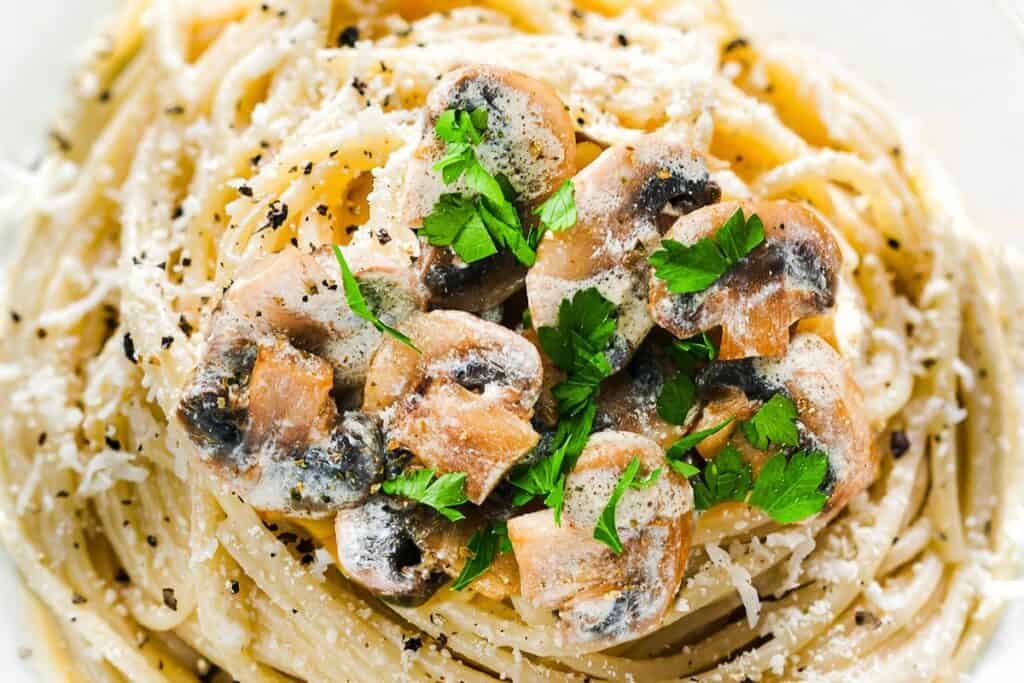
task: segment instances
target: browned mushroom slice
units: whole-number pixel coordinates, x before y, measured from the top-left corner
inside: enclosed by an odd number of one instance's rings
[[[351,411],[340,415],[330,395],[332,383],[330,366],[323,359],[295,349],[281,339],[257,345],[246,341],[217,354],[216,361],[204,364],[184,391],[177,416],[199,449],[203,459],[220,478],[230,481],[255,509],[321,517],[338,508],[359,504],[381,478],[385,464],[382,433],[377,419]]]
[[[197,447],[200,459],[247,498],[256,509],[323,517],[338,508],[359,504],[382,478],[385,461],[379,420],[353,412],[340,412],[336,400],[358,403],[370,353],[382,335],[349,309],[339,282],[337,263],[326,248],[307,254],[291,249],[265,258],[242,271],[224,295],[213,315],[203,358],[182,390],[177,417]],[[351,260],[367,299],[383,319],[394,325],[425,303],[409,265],[403,266],[364,252],[353,252]]]
[[[561,526],[556,526],[551,509],[509,519],[509,533],[520,572],[522,597],[537,607],[557,611],[562,642],[576,649],[592,651],[637,638],[657,629],[682,581],[692,529],[693,496],[688,482],[665,466],[663,449],[648,438],[624,432],[602,432],[592,436],[566,483],[565,507]],[[649,488],[627,490],[619,502],[614,520],[624,550],[617,556],[609,547],[593,539],[593,530],[621,475],[634,456],[641,461],[641,477],[661,467],[661,475]]]
[[[755,356],[781,356],[786,352],[792,324],[803,318],[822,314],[834,306],[841,259],[840,249],[830,230],[816,214],[802,204],[780,201],[751,203],[728,202],[704,208],[679,219],[666,236],[687,245],[714,234],[739,207],[748,215],[756,213],[764,224],[767,239],[704,291],[686,294],[671,294],[664,281],[651,274],[649,308],[656,323],[681,339],[721,326],[722,334],[719,356],[724,360]]]
[[[333,384],[333,374],[330,364],[317,356],[297,350],[279,339],[274,345],[266,345],[259,347],[249,382],[249,420],[248,439],[253,446],[271,442],[304,443],[320,438],[327,432],[337,415],[337,409],[330,395]]]
[[[448,575],[454,578],[459,575],[470,556],[467,546],[473,534],[493,521],[506,520],[513,509],[510,497],[500,494],[504,490],[500,489],[487,499],[481,507],[467,506],[462,509],[467,517],[454,523],[437,524],[424,542],[424,548],[436,557]],[[473,581],[469,588],[474,592],[495,600],[503,600],[519,593],[520,576],[513,553],[499,552],[487,570]]]
[[[715,416],[705,421],[709,424],[723,417],[748,418],[763,403],[779,392],[796,404],[801,449],[822,451],[828,455],[829,469],[824,485],[829,498],[823,512],[840,508],[869,485],[877,474],[878,454],[873,445],[871,429],[865,411],[861,392],[844,359],[825,341],[813,334],[798,334],[791,342],[785,356],[777,359],[763,358],[713,362],[698,378],[698,394],[708,402],[705,411],[712,411]],[[732,439],[757,470],[765,456],[746,444],[745,440],[732,433]],[[702,443],[702,455],[710,458],[725,441],[721,439],[717,444]],[[727,438],[735,427],[735,423],[721,433]]]
[[[237,320],[246,321],[256,332],[267,330],[285,335],[294,346],[325,358],[333,366],[335,387],[341,392],[358,391],[364,382],[369,358],[381,338],[381,333],[350,310],[340,284],[338,264],[329,246],[324,246],[311,253],[289,249],[263,259],[241,274],[227,291],[211,327],[214,337],[236,334]],[[384,322],[393,326],[426,306],[426,295],[411,266],[370,250],[346,248],[346,258],[370,306]]]
[[[539,246],[536,264],[526,277],[530,309],[535,325],[555,325],[559,304],[580,290],[594,286],[617,307],[618,327],[608,356],[614,370],[621,370],[654,324],[646,308],[649,268],[646,257],[656,248],[660,236],[659,215],[667,209],[677,212],[687,212],[717,200],[720,194],[699,154],[664,134],[652,134],[631,145],[608,148],[574,179],[578,222],[570,229],[546,235]]]
[[[675,367],[666,353],[649,342],[644,344],[626,367],[603,384],[598,399],[594,427],[595,431],[609,430],[630,432],[647,436],[666,449],[686,433],[686,426],[668,423],[658,412],[657,400],[665,382],[675,371]]]
[[[529,453],[539,438],[529,422],[543,382],[540,354],[528,340],[506,328],[459,311],[436,311],[411,318],[403,328],[416,342],[421,354],[394,339],[385,340],[372,358],[364,395],[364,411],[382,413],[385,423],[389,449],[406,449],[421,462],[439,473],[466,472],[466,493],[473,503],[481,503],[509,468]]]
[[[517,194],[516,202],[525,226],[531,223],[530,210],[561,185],[575,170],[575,136],[572,122],[562,101],[548,85],[520,73],[488,65],[473,65],[450,72],[435,86],[428,98],[420,143],[409,166],[403,210],[405,220],[410,226],[419,227],[443,193],[464,193],[468,189],[462,180],[448,185],[433,167],[446,153],[446,144],[434,132],[438,117],[447,110],[470,111],[483,108],[487,113],[487,132],[474,150],[482,165],[495,177],[503,176]],[[526,270],[508,253],[501,253],[467,265],[447,247],[435,247],[422,240],[422,278],[430,293],[432,305],[441,308],[454,308],[476,312],[494,307],[521,287]]]
[[[439,560],[426,546],[426,540],[444,520],[429,508],[407,500],[376,494],[359,507],[339,512],[335,522],[335,532],[339,569],[350,579],[375,595],[385,600],[408,606],[420,605],[428,599],[449,579]]]

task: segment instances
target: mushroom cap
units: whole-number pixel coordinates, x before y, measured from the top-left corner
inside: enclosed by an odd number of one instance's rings
[[[516,202],[525,226],[533,222],[530,210],[541,202],[575,172],[575,131],[568,111],[556,92],[548,85],[521,73],[489,65],[472,65],[450,72],[435,86],[428,97],[420,144],[415,151],[406,175],[406,191],[403,201],[403,219],[410,226],[419,228],[442,194],[468,191],[464,179],[448,185],[433,167],[446,154],[446,143],[434,133],[438,117],[447,110],[472,111],[482,107],[488,114],[487,132],[474,151],[482,165],[494,176],[504,176],[517,194]],[[522,287],[526,269],[508,253],[500,253],[467,265],[448,247],[435,247],[421,239],[420,273],[434,307],[478,312],[494,307]]]
[[[786,201],[763,201],[759,202],[726,202],[706,207],[680,218],[665,236],[690,246],[702,238],[711,237],[740,208],[749,216],[756,213],[764,223],[766,239],[718,280],[702,291],[688,294],[672,294],[666,283],[651,272],[649,310],[656,323],[681,339],[719,327],[723,328],[719,356],[725,360],[756,356],[782,356],[789,342],[789,327],[800,319],[825,313],[834,305],[842,256],[838,243],[823,219],[805,205]]]
[[[339,403],[360,396],[371,350],[380,342],[381,333],[350,310],[341,286],[337,262],[327,246],[308,254],[292,248],[257,260],[241,271],[214,310],[202,359],[182,390],[177,415],[211,472],[236,487],[256,509],[316,517],[362,502],[382,477],[385,464],[379,420],[339,409]],[[409,265],[365,250],[349,250],[349,258],[367,299],[382,318],[393,325],[425,305],[425,297]]]
[[[643,136],[636,143],[608,148],[574,178],[577,223],[567,230],[547,233],[539,244],[535,266],[527,274],[526,283],[531,314],[536,325],[555,325],[560,302],[593,285],[616,306],[619,326],[611,343],[610,363],[615,371],[623,367],[654,324],[646,308],[649,266],[646,259],[657,243],[660,235],[658,217],[668,207],[684,212],[717,200],[720,189],[711,179],[701,155],[665,132]]]
[[[709,403],[706,409],[717,410],[716,419],[728,411],[741,420],[777,393],[783,393],[795,403],[798,414],[797,423],[801,448],[821,450],[829,456],[829,470],[826,480],[829,496],[823,513],[839,509],[867,487],[877,474],[879,454],[875,447],[861,392],[846,361],[826,342],[815,334],[801,333],[794,337],[784,357],[717,361],[709,365],[698,379],[698,394]]]
[[[339,569],[350,579],[380,598],[406,606],[419,605],[429,599],[448,579],[437,558],[425,549],[425,541],[434,527],[441,523],[440,517],[428,508],[408,500],[376,494],[359,507],[339,512],[335,521],[335,533]]]
[[[358,392],[365,380],[369,358],[383,335],[369,323],[351,311],[342,288],[339,267],[330,246],[325,245],[310,253],[291,247],[257,261],[239,275],[227,290],[211,325],[211,341],[242,335],[281,334],[296,347],[320,356],[330,363],[334,371],[335,388],[341,393]],[[344,247],[345,257],[370,306],[385,323],[395,325],[426,306],[426,292],[410,263],[367,248]]]
[[[665,465],[664,454],[659,444],[639,435],[622,432],[602,432],[592,436],[567,480],[565,506],[561,526],[557,526],[549,509],[515,517],[508,522],[509,534],[520,571],[522,595],[533,605],[558,611],[560,638],[580,651],[593,651],[642,636],[657,628],[682,582],[692,529],[693,496],[688,482]],[[624,548],[617,556],[610,547],[593,539],[593,529],[623,471],[635,456],[641,460],[640,476],[661,468],[661,475],[649,488],[627,490],[619,501],[615,516],[616,529]]]
[[[594,423],[594,431],[612,430],[641,434],[653,440],[666,450],[677,440],[686,434],[686,426],[669,423],[659,414],[657,406],[658,397],[666,380],[671,378],[676,369],[667,353],[652,343],[649,336],[637,353],[623,370],[602,383]]]
[[[506,328],[460,311],[435,311],[412,318],[403,328],[421,350],[421,354],[392,338],[382,344],[372,358],[364,395],[364,410],[383,414],[390,448],[410,450],[420,462],[438,472],[465,472],[467,497],[479,505],[511,467],[528,454],[540,438],[529,422],[540,393],[543,374],[539,352],[527,339]]]

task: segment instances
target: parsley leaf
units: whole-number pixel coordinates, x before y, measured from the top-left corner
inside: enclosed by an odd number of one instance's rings
[[[673,377],[666,380],[663,384],[656,401],[657,412],[666,422],[676,425],[683,425],[687,416],[695,401],[696,387],[693,379],[687,373],[679,372]]]
[[[673,443],[667,451],[666,456],[670,462],[675,461],[682,461],[682,458],[706,438],[722,430],[732,422],[733,418],[731,417],[710,428],[692,433],[687,435]]]
[[[742,209],[738,209],[717,231],[713,238],[705,237],[690,245],[685,245],[675,240],[667,239],[662,241],[662,249],[656,251],[647,259],[655,268],[655,275],[666,282],[670,292],[677,294],[700,292],[708,287],[765,240],[764,224],[755,213],[745,220]]]
[[[713,361],[717,356],[718,350],[705,331],[703,333],[686,339],[674,341],[670,347],[669,351],[680,371],[692,374],[699,363]]]
[[[662,472],[661,468],[654,470],[645,477],[637,479],[640,466],[639,457],[634,456],[620,477],[609,499],[598,520],[593,534],[593,538],[608,545],[616,554],[621,553],[623,548],[617,532],[615,517],[617,505],[628,488],[641,489],[650,487],[658,480]]]
[[[770,441],[774,445],[796,447],[799,442],[799,434],[796,426],[797,410],[793,402],[783,394],[774,394],[757,412],[750,420],[742,422],[740,426],[748,441],[756,448],[760,450],[767,450]]]
[[[386,494],[410,498],[434,509],[451,521],[464,520],[464,515],[453,507],[469,502],[465,492],[466,473],[447,473],[434,480],[435,472],[431,469],[415,469],[383,482],[382,489]]]
[[[701,475],[692,479],[691,484],[693,488],[695,503],[698,510],[706,510],[721,502],[732,501],[744,501],[751,488],[751,466],[743,461],[742,455],[737,449],[730,445],[724,448],[714,459],[708,461]]]
[[[432,167],[440,172],[446,185],[463,178],[467,188],[476,193],[471,199],[457,193],[443,194],[424,220],[420,230],[429,243],[436,246],[449,246],[467,264],[492,256],[500,249],[509,249],[520,263],[528,267],[534,264],[540,235],[535,230],[525,237],[518,212],[513,204],[516,194],[505,176],[493,176],[485,169],[472,148],[481,142],[487,126],[487,109],[479,108],[471,112],[447,110],[438,117],[435,128],[438,137],[448,143],[445,156]]]
[[[461,591],[482,575],[491,565],[500,553],[512,551],[512,547],[508,537],[507,524],[503,522],[491,522],[488,526],[475,532],[468,542],[467,547],[472,554],[451,586],[452,590]]]
[[[604,349],[615,330],[614,305],[602,296],[596,288],[587,288],[560,303],[557,327],[541,326],[537,330],[541,348],[568,377],[551,390],[557,399],[560,418],[553,442],[551,454],[526,468],[514,473],[510,481],[517,490],[513,503],[521,506],[538,495],[545,495],[545,505],[554,508],[556,523],[560,523],[566,473],[572,470],[589,437],[596,413],[595,398],[601,382],[611,374],[611,367],[604,354]]]
[[[475,203],[465,200],[461,195],[449,193],[441,196],[430,215],[425,217],[421,231],[430,244],[437,246],[452,246],[464,261],[470,263],[497,253],[497,249],[477,210]]]
[[[799,451],[791,456],[787,463],[785,454],[779,453],[771,457],[764,465],[760,471],[749,502],[763,510],[778,523],[787,524],[800,521],[819,512],[824,506],[828,496],[819,490],[828,472],[828,456],[820,451]]]
[[[370,323],[381,332],[390,335],[418,352],[420,351],[407,335],[383,322],[370,310],[362,293],[358,282],[352,273],[338,245],[332,245],[333,251],[341,271],[343,288],[347,302],[352,312]]]
[[[566,473],[573,468],[589,437],[596,412],[596,403],[592,401],[583,406],[579,413],[564,418],[558,423],[551,454],[536,462],[513,473],[509,481],[517,490],[513,498],[513,505],[522,506],[537,496],[545,496],[544,504],[554,509],[556,523],[560,525],[560,516],[564,499],[564,488]]]
[[[577,210],[575,202],[574,185],[572,180],[568,179],[540,205],[534,209],[533,213],[539,216],[540,222],[546,229],[557,232],[570,228],[577,223]]]
[[[639,490],[648,488],[654,484],[660,477],[663,469],[659,467],[651,472],[647,476],[634,480],[629,487]]]
[[[700,474],[701,470],[691,463],[681,460],[669,460],[668,463],[671,469],[680,475],[688,479]]]
[[[452,110],[447,110],[440,115],[435,124],[435,132],[440,139],[450,144],[460,144],[475,145],[481,142],[483,133],[487,127],[488,113],[484,107],[479,107],[471,112]]]
[[[587,356],[603,351],[616,328],[616,321],[613,316],[615,308],[594,286],[576,292],[571,300],[566,298],[560,303],[557,328],[542,326],[538,330],[542,348],[561,370],[569,374],[575,372],[578,360],[585,361]]]

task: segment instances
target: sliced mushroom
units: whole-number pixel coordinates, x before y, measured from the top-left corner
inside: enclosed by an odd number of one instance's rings
[[[512,513],[511,494],[506,495],[506,489],[497,489],[484,503],[481,507],[465,506],[462,510],[466,515],[465,519],[456,522],[436,525],[424,542],[425,549],[437,558],[444,570],[453,578],[459,575],[469,557],[467,546],[473,534],[493,521],[505,521]],[[519,576],[514,554],[505,552],[497,554],[490,566],[469,586],[474,592],[494,600],[503,600],[519,593]]]
[[[557,611],[561,641],[577,650],[592,651],[637,638],[657,629],[682,581],[692,530],[693,495],[688,482],[665,466],[664,453],[658,444],[640,435],[623,432],[602,432],[592,436],[567,481],[565,505],[561,527],[556,525],[551,510],[543,510],[509,519],[509,534],[520,571],[522,596],[534,606]],[[608,546],[593,539],[593,530],[621,475],[634,457],[640,458],[640,477],[662,468],[659,478],[646,489],[628,489],[618,503],[614,522],[624,550],[618,556]]]
[[[703,160],[697,152],[662,133],[649,135],[632,145],[608,148],[574,179],[577,222],[573,228],[546,235],[539,246],[536,263],[527,276],[527,289],[531,314],[536,325],[554,325],[560,302],[580,290],[593,286],[615,305],[618,313],[618,328],[608,355],[614,371],[623,368],[654,324],[646,308],[649,269],[647,257],[657,245],[660,234],[659,217],[665,209],[684,213],[718,200],[720,189],[710,178]]]
[[[668,423],[658,412],[657,400],[664,384],[676,371],[674,364],[663,349],[648,339],[626,367],[603,384],[597,403],[597,411],[594,422],[594,431],[610,430],[630,432],[647,436],[666,449],[686,433],[685,426]]]
[[[339,568],[350,579],[382,599],[407,606],[419,605],[429,599],[448,579],[440,560],[426,548],[426,540],[444,520],[429,508],[404,499],[375,495],[358,508],[339,511],[335,523],[335,531]]]
[[[386,340],[372,357],[364,397],[363,410],[383,414],[389,450],[404,449],[411,452],[420,462],[438,472],[466,472],[466,493],[472,502],[480,504],[510,468],[531,451],[539,437],[530,422],[541,389],[542,367],[538,351],[527,339],[506,328],[459,311],[436,311],[411,318],[403,328],[415,341],[422,353],[394,340]]]
[[[408,225],[419,227],[443,193],[467,191],[464,180],[448,185],[433,167],[446,153],[446,143],[434,133],[438,117],[447,110],[472,111],[482,107],[487,113],[487,132],[474,150],[482,165],[494,176],[504,176],[514,190],[524,225],[531,224],[530,209],[538,204],[572,175],[575,169],[575,141],[574,128],[565,106],[553,89],[541,82],[520,73],[488,65],[474,65],[450,72],[437,84],[428,97],[421,141],[409,166],[403,210]],[[433,306],[478,312],[497,305],[521,287],[526,270],[510,253],[504,252],[468,265],[446,247],[435,247],[422,240],[421,270]]]
[[[334,372],[335,387],[341,394],[358,392],[365,380],[369,358],[381,339],[381,333],[351,311],[341,286],[338,262],[329,246],[324,246],[311,253],[288,249],[257,262],[247,271],[240,274],[228,289],[211,325],[212,340],[246,334],[250,336],[268,332],[283,334],[295,347],[318,355],[330,362]],[[345,248],[346,258],[370,307],[387,324],[396,325],[412,314],[426,307],[426,294],[409,262],[400,262],[370,248]]]
[[[711,417],[703,417],[696,430],[727,417],[735,417],[736,421],[727,429],[701,444],[703,456],[712,457],[730,438],[757,470],[766,456],[732,433],[739,420],[746,419],[775,394],[782,393],[795,403],[798,414],[797,426],[802,449],[823,451],[829,458],[829,470],[822,489],[829,497],[823,512],[839,509],[868,486],[877,474],[878,459],[860,390],[846,362],[828,343],[814,334],[802,333],[794,337],[784,357],[776,359],[762,358],[714,362],[707,367],[698,379],[698,394],[708,402],[705,411]]]
[[[321,517],[338,508],[359,504],[380,480],[386,462],[379,420],[357,412],[339,413],[330,395],[332,382],[330,365],[325,360],[290,346],[284,339],[268,343],[241,342],[218,354],[216,361],[202,366],[183,393],[177,415],[213,472],[233,483],[255,509]]]
[[[218,476],[232,483],[256,509],[317,517],[362,502],[383,476],[386,462],[379,419],[360,413],[340,410],[336,398],[359,393],[371,350],[380,340],[380,332],[348,310],[333,255],[324,249],[308,255],[292,249],[262,260],[238,276],[214,312],[203,358],[182,391],[177,417],[198,448],[199,457]],[[384,319],[395,324],[424,303],[410,271],[372,256],[353,254],[352,263],[361,280],[367,298]]]
[[[649,308],[656,323],[681,339],[721,326],[722,334],[719,356],[724,360],[756,356],[783,356],[789,342],[791,324],[803,318],[822,314],[834,306],[841,256],[839,245],[829,229],[818,215],[802,204],[783,201],[729,202],[707,207],[679,219],[665,236],[688,245],[714,234],[739,207],[749,216],[756,213],[764,224],[767,239],[704,291],[686,294],[672,294],[664,281],[651,274]]]

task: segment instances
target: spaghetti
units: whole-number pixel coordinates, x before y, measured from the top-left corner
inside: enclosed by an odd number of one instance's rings
[[[972,663],[997,621],[1014,557],[1008,534],[1020,483],[1016,378],[1023,362],[1020,265],[977,240],[946,183],[873,93],[845,71],[817,55],[751,39],[727,8],[709,0],[659,2],[492,0],[481,4],[307,0],[187,2],[133,0],[102,34],[79,74],[74,111],[59,127],[32,193],[24,193],[21,239],[7,272],[8,300],[0,363],[3,459],[0,534],[38,602],[51,680],[148,681],[606,680],[953,680]],[[404,256],[420,248],[413,232],[403,227],[403,184],[419,140],[428,95],[442,76],[466,64],[494,64],[544,82],[564,102],[576,133],[576,168],[584,168],[606,147],[636,144],[644,132],[671,131],[704,157],[725,201],[795,200],[810,203],[841,237],[848,286],[832,324],[833,343],[853,369],[881,463],[873,484],[838,512],[795,526],[777,526],[743,512],[698,519],[681,588],[656,629],[639,638],[594,652],[557,638],[551,615],[521,600],[442,588],[424,605],[402,607],[380,601],[344,577],[336,565],[333,524],[259,513],[197,460],[196,448],[175,418],[183,388],[203,357],[213,309],[239,273],[266,254],[338,244]]]

